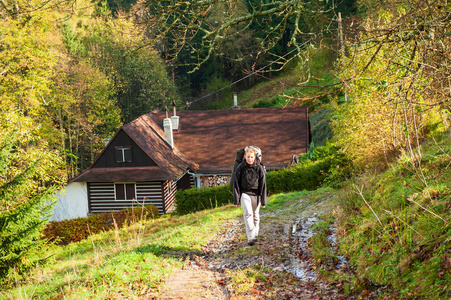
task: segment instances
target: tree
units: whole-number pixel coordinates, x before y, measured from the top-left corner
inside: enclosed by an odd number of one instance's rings
[[[169,47],[164,49],[169,58],[177,58],[183,49],[187,49],[195,60],[188,62],[193,66],[191,72],[198,70],[202,64],[207,63],[214,53],[218,53],[221,43],[231,36],[246,32],[250,28],[258,31],[258,50],[253,55],[257,58],[261,55],[269,53],[279,59],[282,66],[291,59],[304,47],[304,43],[311,38],[324,32],[325,26],[319,26],[320,22],[316,22],[319,28],[315,28],[316,31],[308,31],[314,28],[307,26],[305,21],[314,16],[318,18],[325,15],[332,9],[328,6],[329,0],[324,2],[300,0],[269,0],[263,1],[217,0],[203,1],[205,0],[185,1],[168,0],[166,1],[146,0],[146,6],[149,12],[149,18],[142,18],[152,32],[155,41],[161,40],[164,45]],[[211,13],[219,7],[223,8],[223,18],[211,18]],[[288,53],[287,49],[294,49],[293,55],[281,57]],[[235,10],[243,2],[247,9]],[[282,51],[278,51],[277,46],[286,48]],[[162,40],[168,38],[172,39],[168,43]]]
[[[89,166],[104,146],[104,139],[112,137],[121,124],[121,112],[116,101],[113,84],[107,76],[83,58],[76,61],[60,62],[54,78],[54,87],[52,91],[51,100],[46,107],[47,113],[52,120],[54,125],[59,131],[59,140],[54,142],[66,157],[66,168],[67,176],[71,178]]]
[[[349,101],[336,107],[336,113],[332,123],[337,141],[362,167],[375,158],[386,158],[385,163],[389,162],[391,157],[403,150],[411,151],[421,143],[429,125],[434,122],[440,122],[440,113],[448,115],[449,107],[451,92],[449,78],[451,67],[451,42],[448,33],[451,29],[451,10],[441,1],[426,1],[414,0],[389,3],[375,14],[373,14],[360,24],[358,30],[348,41],[346,53],[340,60],[338,78],[346,85]]]
[[[8,20],[0,19],[2,47],[0,47],[0,72],[2,76],[0,87],[1,102],[0,107],[4,109],[16,108],[30,115],[38,116],[42,111],[42,105],[48,98],[52,83],[52,74],[55,64],[55,53],[51,49],[57,46],[58,39],[54,39],[51,22],[48,18],[42,17],[32,18],[26,22],[13,19]]]
[[[180,99],[173,81],[169,76],[165,66],[157,51],[150,47],[143,45],[146,37],[141,30],[128,15],[119,14],[118,18],[112,18],[106,8],[102,14],[88,21],[80,20],[83,26],[66,23],[63,31],[65,42],[70,50],[72,55],[78,59],[91,62],[108,77],[113,86],[118,105],[121,110],[122,120],[125,123],[130,121],[141,115],[149,112],[157,108],[162,108],[166,105],[170,105],[174,100],[180,103]]]
[[[51,195],[61,183],[53,170],[59,166],[58,156],[46,149],[45,142],[36,137],[36,130],[31,127],[32,121],[19,113],[0,111],[0,220],[0,283],[6,283],[13,273],[22,274],[37,264],[46,260],[45,249],[46,240],[41,239],[41,231],[46,226],[52,206]]]
[[[355,13],[355,0],[240,0],[182,1],[172,0],[160,1],[148,0],[143,2],[144,7],[138,11],[137,18],[143,24],[147,25],[150,38],[149,43],[157,44],[165,59],[170,61],[180,82],[184,83],[189,79],[192,95],[184,95],[187,100],[205,95],[205,88],[211,79],[233,82],[239,80],[232,89],[236,90],[247,89],[258,82],[272,76],[281,74],[283,70],[302,64],[305,74],[310,74],[309,64],[301,57],[308,46],[323,43],[334,49],[335,45],[332,40],[336,35],[337,21],[336,11],[341,11],[344,16]],[[334,53],[330,52],[334,58]],[[321,77],[316,74],[311,75]]]

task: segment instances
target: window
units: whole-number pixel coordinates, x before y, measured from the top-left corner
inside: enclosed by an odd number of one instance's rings
[[[115,148],[115,152],[116,162],[120,163],[127,162],[132,162],[132,147],[130,146],[116,146]]]
[[[116,183],[115,186],[115,200],[131,200],[136,199],[135,190],[135,184],[133,183]]]

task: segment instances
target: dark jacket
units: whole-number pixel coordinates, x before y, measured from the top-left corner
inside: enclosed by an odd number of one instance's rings
[[[252,195],[258,196],[258,199],[262,206],[266,206],[267,193],[265,171],[262,165],[256,160],[254,165],[250,165],[245,161],[238,165],[235,171],[235,176],[233,182],[233,199],[236,206],[240,203],[241,194],[246,193]]]

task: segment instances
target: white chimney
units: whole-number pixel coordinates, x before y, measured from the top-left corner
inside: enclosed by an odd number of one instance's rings
[[[172,104],[174,104],[173,109],[173,116],[171,117],[172,123],[172,128],[174,131],[178,131],[179,127],[179,121],[180,117],[176,115],[176,109],[175,102]]]
[[[174,131],[178,131],[179,127],[179,121],[180,117],[175,115],[170,118],[172,122],[172,128]]]
[[[172,148],[174,148],[173,134],[172,129],[172,122],[170,118],[165,118],[163,121],[163,125],[165,136],[165,140],[169,143]]]
[[[233,94],[234,104],[235,105],[231,108],[239,108],[237,98],[237,94],[235,91]]]
[[[105,148],[111,140],[111,138],[104,138],[104,140],[103,138],[104,142]]]

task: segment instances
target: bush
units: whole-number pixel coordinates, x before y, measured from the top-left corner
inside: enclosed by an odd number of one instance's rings
[[[192,189],[176,191],[175,200],[177,213],[182,215],[206,209],[213,208],[224,205],[228,204],[233,203],[232,188],[228,183],[227,185],[215,187],[193,188]]]
[[[269,100],[267,101],[263,99],[258,100],[258,102],[253,104],[252,107],[253,108],[260,108],[273,107],[278,107],[281,101],[278,96],[274,96]],[[285,100],[282,101],[285,102]]]
[[[321,186],[327,176],[326,172],[330,166],[330,161],[316,161],[314,162],[309,160],[294,167],[267,173],[267,186],[269,194],[306,190],[314,190]]]
[[[267,173],[267,178],[268,193],[272,194],[286,192],[305,190],[314,190],[326,184],[335,187],[339,187],[351,173],[352,169],[350,160],[333,144],[327,142],[325,146],[318,147],[313,150],[313,155],[310,153],[306,153],[301,156],[300,161],[295,167]]]
[[[351,164],[349,159],[333,144],[327,142],[325,146],[318,147],[312,150],[315,154],[310,156],[306,153],[300,157],[300,163],[294,167],[266,173],[267,190],[269,195],[279,193],[306,190],[314,190],[325,184],[335,187],[340,186],[351,173]],[[186,214],[210,208],[214,208],[223,205],[233,203],[231,186],[228,184],[224,186],[216,187],[193,188],[186,190],[176,191],[175,199],[178,214]]]
[[[310,121],[312,141],[316,146],[324,146],[328,140],[329,140],[333,137],[333,133],[330,127],[330,123],[329,118],[333,110],[326,109],[322,109],[310,115]]]
[[[312,161],[308,160],[292,168],[269,172],[266,175],[268,194],[273,194],[277,193],[304,190],[313,190],[321,186],[327,176],[327,171],[330,167],[330,161]],[[175,200],[177,211],[181,215],[233,203],[232,188],[230,184],[218,187],[214,187],[194,188],[186,190],[176,191]]]
[[[159,216],[158,208],[152,205],[142,207],[128,208],[117,212],[94,214],[89,217],[79,218],[67,220],[50,222],[47,227],[43,230],[44,238],[54,242],[59,245],[65,245],[85,239],[90,235],[115,228],[114,222],[119,229],[125,225],[129,225],[143,219],[153,219]]]

